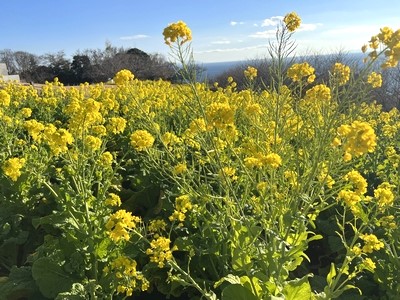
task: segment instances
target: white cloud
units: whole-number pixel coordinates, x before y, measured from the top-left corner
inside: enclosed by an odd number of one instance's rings
[[[232,43],[228,40],[221,40],[219,41],[214,41],[210,43],[212,44],[228,44]]]
[[[271,29],[269,30],[256,32],[256,33],[249,35],[249,37],[256,38],[270,38],[275,36],[276,32],[276,30],[275,29]]]
[[[309,23],[311,24],[301,24],[299,28],[295,31],[312,31],[316,30],[318,26],[322,26],[322,23],[313,23],[315,24]]]
[[[278,25],[281,20],[283,20],[283,17],[281,16],[273,16],[273,17],[266,19],[265,18],[261,24],[261,27],[275,26]]]
[[[142,34],[137,34],[139,35],[127,36],[120,37],[121,40],[131,40],[140,39],[147,38],[150,36]]]
[[[242,21],[239,22],[235,21],[231,21],[230,24],[231,26],[242,25],[246,23]]]

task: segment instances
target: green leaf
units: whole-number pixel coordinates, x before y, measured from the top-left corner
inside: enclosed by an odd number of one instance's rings
[[[258,298],[249,290],[243,286],[238,284],[233,284],[224,288],[222,292],[221,299],[224,300],[258,300]]]
[[[308,278],[310,276],[305,276],[301,278],[289,281],[288,281],[284,287],[283,292],[282,292],[285,297],[285,300],[307,300],[311,299],[312,294],[311,287],[309,283]]]
[[[53,299],[61,292],[69,291],[71,288],[74,281],[63,269],[61,266],[51,259],[47,257],[42,257],[44,258],[40,258],[33,263],[32,270],[32,275],[38,286],[43,295],[49,298]]]
[[[219,286],[224,282],[228,282],[232,284],[239,284],[241,283],[241,279],[237,276],[232,274],[228,274],[228,275],[224,277],[219,280],[214,284],[214,288],[218,287]]]
[[[19,267],[13,266],[10,271],[9,277],[0,277],[0,295],[0,299],[6,299],[10,300],[15,299],[29,298],[38,291],[38,289],[32,277],[30,267]],[[1,298],[3,296],[6,298]]]

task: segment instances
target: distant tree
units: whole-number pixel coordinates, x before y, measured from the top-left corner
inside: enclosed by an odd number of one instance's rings
[[[87,82],[91,83],[94,82],[92,77],[90,73],[91,72],[91,68],[92,66],[89,57],[86,55],[74,55],[73,58],[70,69],[71,69],[72,76],[71,80],[76,84]]]
[[[40,62],[40,60],[38,56],[24,51],[16,51],[18,52],[14,52],[14,58],[17,66],[17,70],[16,73],[19,74],[21,79],[27,81],[25,82],[29,82],[33,81],[34,73]]]
[[[2,62],[6,64],[8,71],[9,74],[16,74],[17,72],[17,68],[15,60],[14,53],[11,49],[5,49],[1,51],[0,52],[0,62]]]

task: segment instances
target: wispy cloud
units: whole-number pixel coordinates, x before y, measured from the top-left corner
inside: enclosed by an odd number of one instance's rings
[[[222,49],[220,48],[207,50],[199,51],[194,52],[197,54],[211,53],[222,52],[235,52],[246,51],[250,50],[259,49],[267,47],[267,44],[259,44],[261,45],[249,46],[245,47],[229,48]]]
[[[237,22],[239,21],[231,21],[230,24],[231,26],[242,25],[246,23],[242,21]]]
[[[139,35],[125,36],[119,38],[122,40],[129,40],[142,39],[147,38],[150,36],[142,34],[137,34]]]
[[[270,38],[274,37],[276,33],[276,29],[274,28],[275,29],[270,29],[263,31],[259,31],[249,35],[249,37],[254,38],[261,38],[265,39],[266,38]],[[318,26],[322,26],[322,24],[321,23],[317,23],[313,24],[309,23],[311,24],[301,24],[300,28],[297,29],[298,32],[303,31],[312,31],[316,30]],[[273,26],[271,25],[262,25],[265,26]]]
[[[256,38],[270,38],[275,36],[276,32],[276,30],[274,29],[270,29],[270,30],[255,32],[254,34],[250,34],[249,37]]]
[[[313,31],[317,29],[317,27],[324,25],[321,23],[304,23],[306,24],[301,24],[299,28],[298,27],[297,31]]]
[[[262,27],[275,26],[282,20],[283,20],[283,17],[281,16],[272,16],[274,17],[268,18],[263,20],[260,26]]]
[[[229,44],[232,42],[228,40],[220,40],[218,41],[214,41],[210,43],[213,44],[221,44],[219,45],[225,44]]]

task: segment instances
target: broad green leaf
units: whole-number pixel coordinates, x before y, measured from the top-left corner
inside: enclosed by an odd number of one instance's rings
[[[38,286],[43,295],[49,298],[53,299],[61,292],[65,292],[70,290],[74,281],[56,262],[46,256],[37,260],[33,263],[32,270],[32,275]]]
[[[252,291],[252,293],[256,295],[259,298],[261,298],[262,292],[262,288],[259,283],[259,279],[258,278],[253,276],[251,278],[247,276],[243,276],[241,277],[240,278],[240,283],[248,289]]]
[[[304,277],[287,282],[282,292],[285,297],[285,300],[307,300],[311,299],[312,294],[311,287],[309,283],[308,278],[310,276],[304,276]]]
[[[238,284],[233,284],[224,288],[222,292],[222,296],[221,299],[224,300],[258,300],[258,298],[249,290],[243,286]]]
[[[32,277],[30,267],[19,267],[13,266],[10,271],[9,277],[0,277],[0,299],[5,299],[9,300],[14,299],[30,298],[38,289]]]

